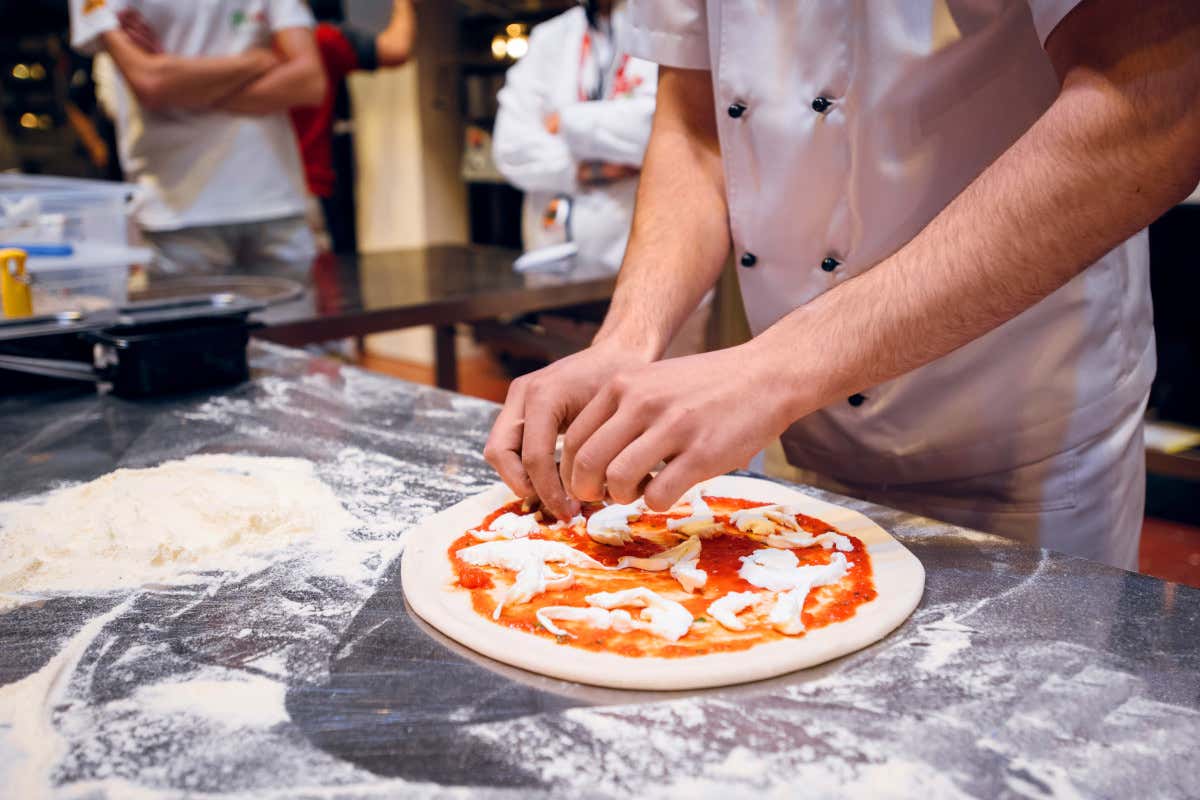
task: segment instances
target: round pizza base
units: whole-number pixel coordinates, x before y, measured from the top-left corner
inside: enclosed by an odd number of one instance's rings
[[[883,638],[905,620],[920,601],[924,586],[924,569],[917,557],[861,513],[813,498],[788,487],[763,480],[736,476],[722,476],[703,483],[705,494],[796,505],[802,513],[818,518],[865,543],[871,559],[877,598],[858,607],[852,618],[815,629],[797,638],[770,642],[744,650],[689,657],[631,657],[582,649],[494,623],[472,609],[470,593],[457,587],[447,550],[454,541],[490,513],[515,498],[501,483],[430,517],[406,535],[401,576],[405,599],[420,617],[459,643],[492,659],[555,678],[620,689],[673,691],[728,685],[765,679],[808,667],[854,652]]]

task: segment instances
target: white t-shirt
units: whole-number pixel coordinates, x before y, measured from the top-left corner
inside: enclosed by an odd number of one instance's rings
[[[98,60],[96,71],[99,92],[116,121],[120,161],[128,177],[143,187],[145,198],[136,218],[143,228],[158,231],[197,226],[269,220],[305,213],[306,188],[296,138],[286,113],[257,116],[231,114],[219,111],[150,110],[142,108],[110,58]],[[313,26],[313,17],[302,0],[205,0],[196,3],[173,0],[70,0],[72,47],[87,54],[99,50],[101,33],[120,27],[116,15],[123,8],[136,8],[158,34],[165,51],[180,56],[231,56],[256,46],[269,47],[273,33],[288,28]]]

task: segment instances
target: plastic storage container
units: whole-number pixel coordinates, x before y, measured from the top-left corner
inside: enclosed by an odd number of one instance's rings
[[[39,175],[0,174],[0,248],[15,247],[27,250],[26,270],[31,287],[33,314],[38,315],[69,311],[90,311],[121,304],[127,300],[130,265],[150,262],[153,252],[130,244],[133,233],[131,218],[139,191],[134,184]]]
[[[27,257],[26,268],[31,285],[33,315],[40,315],[69,311],[92,311],[123,304],[127,301],[130,264],[149,263],[154,255],[150,249],[122,246],[81,244],[75,246],[74,255],[67,257]]]
[[[34,243],[79,243],[121,245],[131,244],[131,215],[140,189],[134,184],[50,176],[35,176],[19,174],[0,174],[0,246],[17,246]]]

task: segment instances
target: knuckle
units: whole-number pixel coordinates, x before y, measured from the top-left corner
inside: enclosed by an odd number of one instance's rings
[[[634,385],[631,374],[627,372],[619,372],[610,379],[609,387],[620,396],[626,394],[631,391]]]
[[[634,482],[631,470],[626,465],[614,463],[609,465],[605,474],[606,481],[611,485],[615,485],[623,488]]]
[[[585,450],[577,453],[574,459],[573,467],[576,472],[585,475],[590,475],[598,471],[598,460],[592,451]]]
[[[522,462],[530,472],[541,472],[546,467],[548,463],[552,463],[552,456],[538,452],[523,452],[521,456]]]
[[[569,428],[563,438],[563,448],[564,454],[569,453],[578,453],[584,442],[581,434]]]

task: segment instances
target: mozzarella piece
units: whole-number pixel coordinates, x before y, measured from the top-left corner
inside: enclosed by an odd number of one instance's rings
[[[796,531],[766,536],[765,543],[773,547],[791,548],[806,547],[818,545],[827,550],[835,548],[839,551],[848,552],[853,551],[853,546],[848,537],[835,532],[827,532],[815,536],[803,531]]]
[[[611,611],[595,607],[555,606],[548,606],[537,610],[536,617],[540,624],[554,635],[575,638],[574,634],[553,624],[552,620],[580,621],[592,627],[603,630],[612,629],[618,632],[627,632],[634,629],[631,615],[626,611],[619,609]]]
[[[583,567],[603,568],[602,564],[579,550],[559,542],[523,538],[523,539],[492,541],[460,549],[456,555],[466,563],[478,566],[492,566],[517,571],[513,583],[508,587],[493,613],[493,619],[499,619],[505,605],[524,603],[549,589],[568,588],[574,581],[574,576],[569,570],[561,576],[546,569],[547,562],[564,563]]]
[[[844,554],[837,552],[832,555],[829,564],[800,566],[797,557],[789,550],[764,548],[741,558],[742,564],[738,574],[749,583],[772,591],[787,591],[805,586],[818,586],[839,581],[846,573],[849,564]]]
[[[753,585],[773,591],[782,591],[794,588],[797,578],[794,574],[799,568],[799,561],[795,554],[785,549],[763,548],[741,558],[742,565],[737,573],[745,580]]]
[[[698,568],[698,561],[701,549],[701,540],[696,536],[692,536],[677,545],[650,557],[642,557],[626,556],[619,559],[616,565],[607,569],[616,570],[632,567],[648,571],[659,571],[670,570],[670,574],[678,581],[685,591],[692,592],[706,584],[708,573]]]
[[[686,608],[677,602],[667,599],[644,587],[637,587],[615,592],[601,592],[586,596],[585,600],[589,605],[609,609],[613,609],[623,606],[643,607],[639,620],[633,622],[635,628],[645,630],[661,638],[676,641],[687,633],[694,619]]]
[[[644,557],[625,556],[619,559],[616,565],[610,568],[614,570],[633,567],[647,571],[663,571],[682,561],[698,559],[701,548],[701,543],[698,537],[692,536],[671,548],[650,557]]]
[[[751,508],[734,511],[729,516],[730,523],[743,532],[761,535],[774,534],[778,529],[778,525],[766,517],[761,508]]]
[[[737,617],[738,613],[756,604],[763,597],[758,592],[730,592],[707,606],[707,613],[725,628],[736,631],[742,631],[746,629],[745,623]]]
[[[499,539],[510,539],[523,538],[537,532],[540,526],[535,514],[519,515],[512,512],[507,512],[493,520],[485,530],[474,531],[473,535],[477,538],[487,541]]]
[[[548,526],[548,529],[556,531],[568,528],[574,529],[575,528],[586,523],[586,520],[581,513],[568,521],[564,521],[560,520]]]
[[[640,499],[630,504],[613,504],[605,506],[592,514],[587,520],[586,533],[594,540],[604,544],[617,545],[626,543],[632,539],[629,522],[637,519],[646,511],[644,501]]]
[[[735,511],[729,515],[729,522],[742,531],[767,537],[765,543],[773,547],[786,548],[804,547],[819,545],[828,550],[832,548],[845,552],[854,550],[850,540],[844,535],[834,532],[813,535],[801,530],[796,520],[796,515],[801,512],[795,507],[781,504],[777,504]]]
[[[553,572],[541,561],[532,560],[517,572],[514,581],[505,592],[493,613],[493,619],[498,620],[505,605],[512,604],[522,604],[528,602],[537,595],[549,590],[558,590],[568,588],[575,583],[574,574],[569,570],[560,575]]]
[[[580,567],[603,568],[602,564],[581,551],[564,543],[548,540],[524,538],[520,539],[491,541],[463,548],[457,551],[458,558],[473,566],[492,566],[519,571],[530,559],[542,562],[563,563]]]
[[[844,577],[848,568],[846,557],[839,552],[833,554],[829,563],[820,565],[797,566],[795,556],[789,551],[778,550],[773,552],[789,555],[793,563],[788,567],[784,563],[787,559],[767,555],[770,551],[761,550],[743,558],[743,566],[739,573],[751,583],[780,592],[768,616],[768,621],[776,630],[787,635],[795,635],[806,630],[801,617],[806,597],[813,588],[836,583]]]
[[[690,512],[688,516],[668,520],[667,525],[669,530],[676,530],[689,534],[701,534],[715,530],[720,527],[715,521],[715,516],[711,508],[703,499],[702,487],[696,485],[684,496],[683,501],[689,506]]]
[[[670,573],[680,584],[683,589],[690,593],[705,586],[707,579],[707,572],[698,568],[698,551],[695,556],[678,562],[670,568]]]

